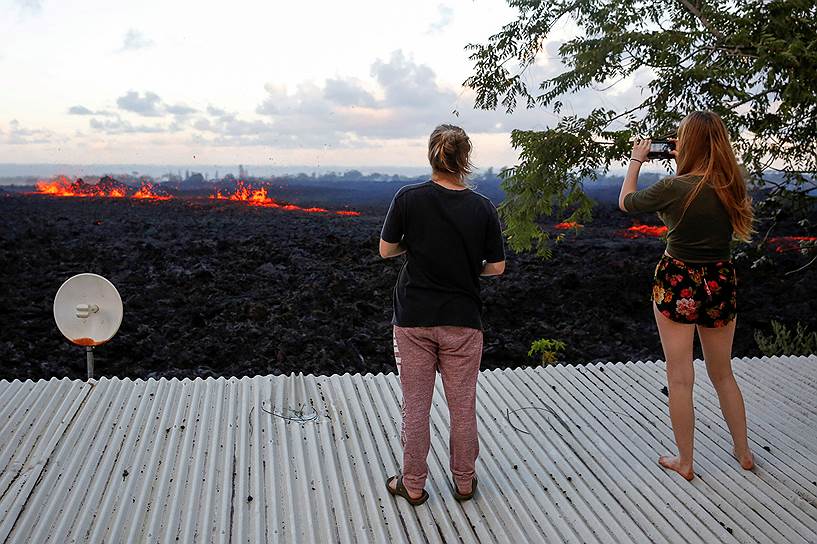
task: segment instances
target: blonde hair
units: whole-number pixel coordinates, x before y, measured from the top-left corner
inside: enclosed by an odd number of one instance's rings
[[[434,129],[429,138],[428,151],[428,157],[433,173],[454,174],[463,185],[468,176],[472,173],[474,166],[470,158],[472,147],[470,139],[464,130],[457,126],[446,124],[441,124]]]
[[[684,213],[705,184],[712,187],[729,215],[735,238],[744,241],[748,241],[753,231],[753,213],[751,199],[748,194],[745,179],[736,159],[725,125],[716,113],[709,111],[696,111],[689,114],[680,124],[678,134],[677,174],[681,176],[696,172],[703,172],[703,176],[690,193],[684,205]]]

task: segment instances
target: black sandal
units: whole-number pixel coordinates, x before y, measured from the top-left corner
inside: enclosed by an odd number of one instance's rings
[[[428,500],[429,496],[425,489],[420,497],[415,499],[410,496],[402,481],[402,475],[397,475],[391,477],[386,480],[386,485],[390,494],[402,497],[406,499],[411,506],[419,506]],[[392,489],[390,484],[395,479],[397,480],[396,489]]]
[[[459,490],[456,482],[452,477],[454,496],[455,500],[460,501],[460,502],[472,499],[476,491],[477,485],[477,479],[475,475],[472,480],[472,488],[470,493],[466,494],[462,494]]]

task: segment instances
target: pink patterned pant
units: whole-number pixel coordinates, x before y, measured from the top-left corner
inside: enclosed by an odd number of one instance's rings
[[[424,488],[427,475],[427,457],[430,446],[429,419],[437,369],[441,375],[450,416],[450,468],[459,489],[469,490],[479,450],[476,413],[476,387],[482,353],[483,339],[482,331],[471,328],[448,326],[402,328],[394,326],[394,347],[403,396],[401,438],[404,450],[402,471],[404,484],[410,491],[419,491]]]

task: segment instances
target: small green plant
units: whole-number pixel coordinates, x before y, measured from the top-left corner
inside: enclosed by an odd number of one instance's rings
[[[559,340],[542,338],[532,342],[528,355],[528,356],[533,357],[539,354],[541,364],[545,365],[557,362],[558,354],[566,348],[566,344]]]
[[[799,321],[793,331],[781,323],[772,319],[771,323],[772,333],[767,336],[759,330],[755,331],[754,337],[759,348],[766,356],[779,355],[806,355],[817,354],[817,332],[810,332]]]

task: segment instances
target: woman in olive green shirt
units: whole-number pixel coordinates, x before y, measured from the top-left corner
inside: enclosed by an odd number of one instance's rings
[[[736,299],[737,279],[730,255],[730,244],[733,238],[747,240],[752,232],[752,209],[745,182],[737,163],[723,122],[714,112],[698,112],[690,113],[680,124],[676,146],[677,175],[665,178],[646,189],[637,191],[637,178],[642,163],[647,160],[650,140],[640,140],[635,143],[619,199],[619,208],[628,213],[656,212],[668,228],[666,251],[657,265],[652,290],[653,308],[666,360],[670,417],[679,455],[659,457],[660,466],[676,471],[689,481],[694,478],[693,457],[694,415],[692,392],[694,382],[693,343],[696,329],[700,339],[709,376],[717,392],[722,412],[733,438],[733,453],[745,470],[753,469],[754,463],[748,444],[744,402],[731,368],[731,353],[736,321]]]

